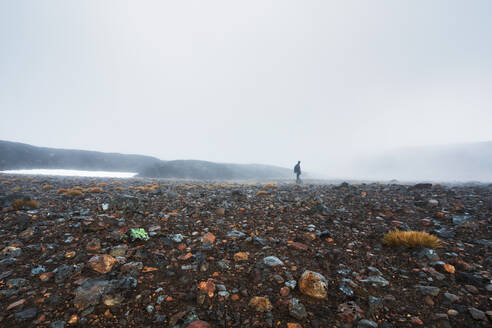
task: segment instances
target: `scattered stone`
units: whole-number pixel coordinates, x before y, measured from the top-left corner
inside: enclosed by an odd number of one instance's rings
[[[424,294],[432,296],[436,296],[439,294],[440,290],[438,287],[428,286],[415,286],[415,288]]]
[[[295,298],[293,298],[289,300],[289,314],[293,317],[299,320],[303,320],[307,317],[307,313],[305,308],[303,304],[299,302],[299,300]]]
[[[37,308],[36,308],[32,307],[34,308],[29,308],[20,312],[17,312],[15,315],[16,318],[22,320],[26,320],[35,318],[37,314]]]
[[[247,252],[239,252],[234,255],[234,260],[237,262],[243,261],[247,261],[249,257],[249,253]]]
[[[368,278],[360,280],[361,282],[368,283],[379,286],[384,287],[389,285],[389,283],[387,280],[380,276],[369,276]]]
[[[268,266],[271,267],[281,266],[285,264],[280,260],[280,259],[275,256],[268,256],[263,259],[263,263]]]
[[[328,282],[326,278],[322,275],[316,272],[310,271],[305,271],[299,280],[299,285],[301,292],[307,295],[312,297],[321,299],[327,297]]]
[[[249,306],[254,308],[256,312],[270,312],[273,308],[273,307],[270,302],[270,300],[266,297],[262,297],[256,296],[251,299],[249,303]]]
[[[93,270],[102,274],[105,274],[112,270],[113,267],[116,261],[116,260],[113,256],[106,254],[101,254],[103,255],[99,255],[92,257],[89,261],[89,265]]]
[[[379,325],[375,322],[367,319],[361,319],[357,324],[357,328],[377,328],[378,326]]]
[[[102,295],[113,289],[109,281],[105,280],[92,279],[88,279],[79,287],[75,291],[75,297],[73,301],[75,307],[80,310],[84,310],[90,306],[98,304]]]
[[[469,312],[473,318],[473,319],[478,320],[486,320],[486,316],[484,312],[473,307],[470,307],[469,310]]]

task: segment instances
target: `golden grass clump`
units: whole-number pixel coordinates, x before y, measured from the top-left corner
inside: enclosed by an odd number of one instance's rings
[[[268,183],[270,184],[266,184],[265,187],[265,188],[272,189],[277,188],[277,185],[272,183]]]
[[[39,208],[39,204],[38,202],[34,200],[30,200],[18,199],[19,200],[15,200],[12,205],[15,209],[26,208],[34,209],[35,208]]]
[[[52,189],[53,187],[52,185],[46,184],[45,185],[44,184],[42,188],[44,191],[48,191]]]
[[[88,192],[91,193],[102,193],[103,191],[103,189],[99,187],[93,187],[89,189],[88,188]]]
[[[17,186],[13,188],[12,191],[13,192],[18,192],[22,190],[23,189],[19,186]]]
[[[57,191],[57,194],[63,194],[67,192],[67,189],[63,188],[59,188]]]
[[[82,195],[82,191],[79,190],[79,189],[72,188],[72,189],[67,190],[63,193],[66,195],[73,196],[78,196]]]
[[[259,191],[258,191],[256,195],[256,196],[260,196],[267,195],[268,193],[267,191],[263,190]]]
[[[404,246],[410,248],[416,248],[420,247],[429,248],[433,248],[433,249],[441,247],[441,242],[439,238],[426,232],[418,231],[406,231],[394,230],[384,235],[382,239],[382,243],[389,246]]]
[[[122,191],[126,189],[124,188],[119,186],[115,188],[115,190],[120,191]]]

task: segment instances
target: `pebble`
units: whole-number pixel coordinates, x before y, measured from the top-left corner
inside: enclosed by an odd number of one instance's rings
[[[271,267],[281,266],[285,264],[277,257],[275,256],[268,256],[263,259],[263,263],[268,266]]]
[[[262,297],[256,296],[251,299],[249,303],[249,306],[254,308],[256,312],[267,312],[272,311],[273,307],[270,301],[267,297]]]
[[[299,300],[295,298],[293,298],[289,300],[289,314],[293,317],[299,320],[303,320],[307,317],[307,313],[305,308],[303,304],[299,302]]]
[[[301,276],[299,280],[299,287],[302,293],[315,298],[325,298],[327,295],[328,286],[328,282],[326,278],[322,275],[316,272],[311,271],[307,270]]]
[[[378,326],[379,325],[375,322],[367,319],[361,319],[357,324],[357,328],[377,328]]]
[[[484,312],[473,307],[470,307],[469,309],[469,313],[470,313],[473,319],[478,320],[486,320],[486,316]]]

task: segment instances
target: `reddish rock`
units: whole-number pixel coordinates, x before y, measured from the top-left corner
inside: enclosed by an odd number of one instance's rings
[[[193,322],[186,326],[186,328],[211,328],[211,325],[208,323],[204,321],[200,320],[195,320],[197,321],[193,321]]]
[[[39,277],[41,281],[45,282],[50,280],[53,276],[54,275],[53,272],[46,272],[41,274],[40,273]]]
[[[221,207],[222,208],[218,208],[216,211],[216,214],[219,216],[224,216],[225,214],[225,208]]]
[[[302,243],[298,242],[289,242],[289,245],[294,248],[301,251],[306,251],[308,250],[308,246]]]
[[[234,255],[234,259],[236,262],[243,261],[247,261],[249,257],[249,253],[247,252],[239,252],[235,254]]]
[[[113,257],[107,254],[103,254],[101,255],[93,256],[89,261],[89,265],[93,270],[102,274],[105,274],[111,271],[116,261],[117,260]]]
[[[90,240],[88,244],[87,245],[87,250],[91,252],[97,252],[99,251],[101,247],[101,243],[99,239],[95,238],[91,240]]]
[[[215,286],[215,280],[213,279],[208,279],[208,281],[204,281],[199,283],[198,289],[202,292],[208,295],[210,298],[214,296]]]
[[[283,286],[280,290],[280,294],[282,297],[286,297],[288,296],[290,292],[290,288],[284,286],[284,288]]]
[[[201,241],[204,243],[208,243],[213,244],[216,238],[212,233],[209,232],[202,236]]]
[[[287,323],[287,328],[303,328],[303,326],[301,324],[297,323]]]

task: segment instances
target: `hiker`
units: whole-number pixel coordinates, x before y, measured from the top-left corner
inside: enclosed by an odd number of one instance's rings
[[[300,184],[301,182],[300,176],[301,174],[300,161],[297,161],[299,162],[295,165],[294,170],[295,175],[296,173],[296,184]]]

